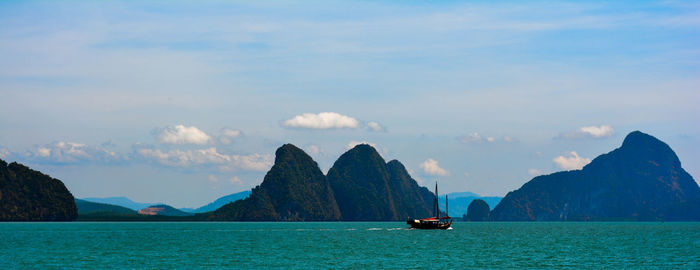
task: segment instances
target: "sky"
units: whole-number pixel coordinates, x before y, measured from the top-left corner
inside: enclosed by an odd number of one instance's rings
[[[421,185],[432,187],[437,180],[442,192],[471,191],[482,195],[503,196],[538,175],[580,168],[596,157],[620,146],[626,134],[639,129],[668,143],[697,183],[700,170],[700,3],[693,1],[511,1],[97,1],[1,1],[0,6],[0,159],[19,162],[62,180],[77,198],[126,196],[136,201],[165,203],[178,207],[199,207],[221,196],[256,187],[273,163],[275,149],[288,142],[305,150],[325,173],[341,154],[360,142],[373,145],[386,160],[400,160]]]

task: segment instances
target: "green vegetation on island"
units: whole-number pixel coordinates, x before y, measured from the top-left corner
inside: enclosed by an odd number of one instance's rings
[[[479,199],[475,199],[470,203],[468,207],[467,214],[463,216],[463,221],[489,221],[490,217],[490,209],[488,204],[483,200]]]
[[[403,220],[408,217],[418,217],[431,215],[430,208],[434,195],[425,188],[419,186],[410,176],[403,165],[397,161],[385,162],[372,146],[364,144],[358,145],[341,156],[330,170],[327,177],[320,171],[316,162],[302,150],[289,143],[277,149],[275,163],[260,185],[253,189],[249,197],[226,205],[215,211],[208,219],[213,220],[276,221],[394,220]]]
[[[291,144],[286,144],[276,150],[276,156],[274,165],[268,172],[260,185],[254,188],[248,198],[230,203],[218,209],[210,216],[211,220],[271,221],[308,221],[341,220],[341,214],[328,181],[319,168],[316,162],[302,150]]]
[[[74,197],[61,181],[44,174],[38,171],[33,170],[21,164],[14,162],[8,165],[5,161],[0,160],[0,221],[66,221],[75,220],[77,216],[77,209],[74,201]]]

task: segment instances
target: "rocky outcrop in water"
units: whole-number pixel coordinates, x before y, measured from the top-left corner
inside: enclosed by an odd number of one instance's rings
[[[502,221],[556,221],[623,220],[641,221],[652,220],[700,220],[700,189],[692,177],[683,169],[677,156],[667,144],[645,133],[635,131],[626,136],[621,147],[610,152],[599,156],[581,170],[559,172],[534,178],[519,189],[508,193],[491,214],[492,219]]]
[[[381,220],[403,220],[409,217],[424,217],[432,215],[431,210],[434,195],[424,187],[420,187],[401,163],[395,160],[386,163],[375,149],[368,145],[358,145],[341,156],[329,171],[328,176],[324,176],[312,158],[298,148],[289,143],[277,149],[275,163],[258,187],[254,188],[249,197],[223,206],[209,216],[210,220],[290,221]]]
[[[432,205],[434,196],[427,188],[421,187],[410,176],[403,165],[398,160],[393,160],[387,163],[372,146],[365,144],[360,144],[340,156],[329,171],[327,176],[333,190],[344,220],[350,221],[399,220],[404,220],[410,217],[426,217],[432,215]]]
[[[490,218],[490,209],[488,204],[483,200],[479,199],[475,199],[468,205],[467,214],[462,218],[466,221],[488,221]]]
[[[276,156],[274,165],[266,175],[260,185],[254,188],[248,198],[230,203],[218,209],[210,216],[211,220],[271,221],[313,221],[340,220],[341,214],[328,181],[319,168],[316,162],[302,150],[291,144],[286,144],[276,150]]]

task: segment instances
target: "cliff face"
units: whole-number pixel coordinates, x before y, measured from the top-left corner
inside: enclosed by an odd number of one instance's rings
[[[434,215],[432,206],[434,202],[435,195],[425,187],[419,186],[416,180],[411,177],[405,167],[397,160],[393,160],[387,163],[387,168],[389,172],[389,185],[393,194],[395,208],[397,212],[397,216],[400,220],[410,218],[416,218],[427,217]]]
[[[0,221],[66,221],[75,220],[77,216],[77,210],[73,195],[68,190],[61,181],[17,163],[12,163],[8,165],[5,161],[0,160]]]
[[[700,189],[695,181],[681,166],[679,159],[667,144],[649,135],[636,131],[626,137],[621,147],[596,158],[581,170],[559,172],[534,178],[519,189],[509,193],[493,211],[491,215],[494,220],[544,220],[548,221],[563,220],[700,220]]]
[[[327,176],[333,190],[344,220],[352,221],[367,220],[401,220],[411,217],[423,217],[431,215],[431,207],[434,195],[425,188],[421,188],[410,176],[402,164],[396,160],[386,163],[373,147],[365,144],[361,144],[346,152],[337,160],[329,171]]]
[[[250,197],[225,205],[214,212],[210,219],[217,220],[282,221],[305,221],[340,220],[341,215],[333,193],[326,178],[320,170],[316,162],[302,150],[290,144],[287,144],[277,149],[275,163],[259,186],[253,189]]]

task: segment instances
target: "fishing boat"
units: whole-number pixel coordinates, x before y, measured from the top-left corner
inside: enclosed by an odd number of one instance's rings
[[[435,191],[435,195],[434,206],[435,216],[427,218],[419,219],[408,219],[407,222],[412,228],[419,229],[443,229],[443,230],[451,228],[452,223],[452,219],[448,213],[448,199],[446,194],[446,209],[445,216],[441,216],[438,200],[438,188],[436,182]]]

